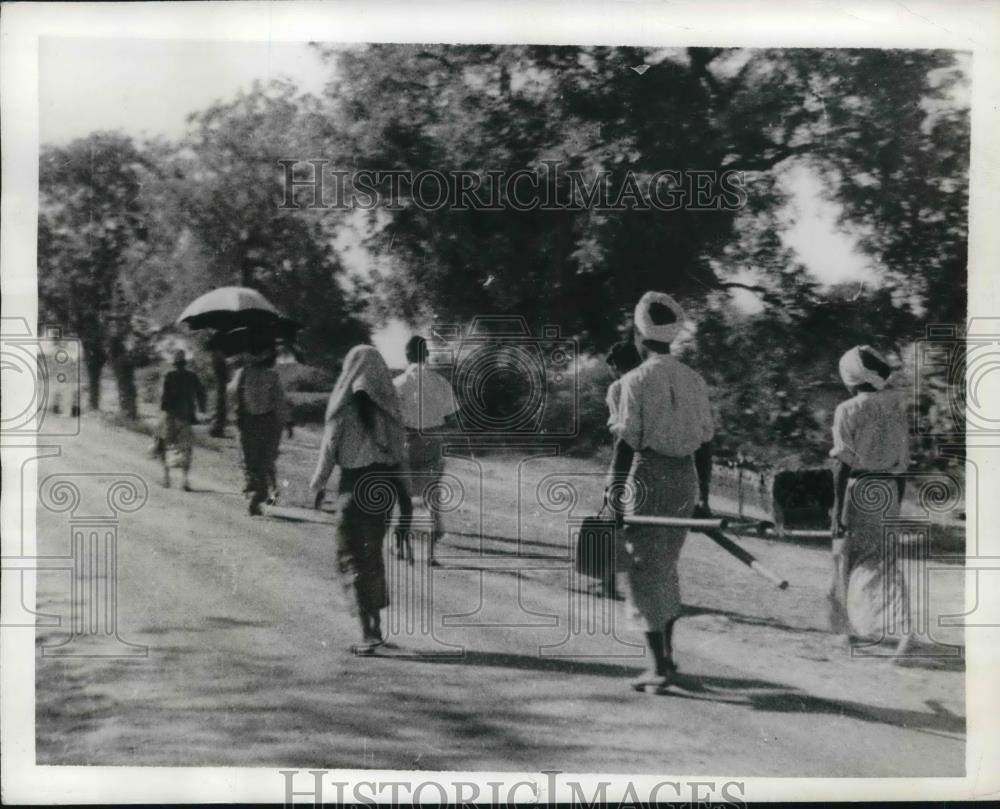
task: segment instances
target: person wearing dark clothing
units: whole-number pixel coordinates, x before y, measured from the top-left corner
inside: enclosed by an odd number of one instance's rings
[[[161,398],[161,410],[163,414],[159,430],[158,443],[163,464],[163,486],[170,487],[170,468],[176,468],[182,471],[182,488],[189,492],[188,476],[192,458],[193,444],[192,424],[197,423],[197,412],[206,410],[206,393],[197,375],[186,367],[186,356],[184,351],[177,351],[174,360],[174,370],[168,372],[164,380]]]
[[[287,421],[287,403],[280,378],[274,367],[276,356],[274,345],[265,341],[258,341],[244,357],[244,363],[232,383],[237,405],[237,418],[243,452],[246,483],[251,495],[249,514],[256,516],[262,514],[261,504],[273,501],[276,496],[277,479],[276,464],[283,428]]]

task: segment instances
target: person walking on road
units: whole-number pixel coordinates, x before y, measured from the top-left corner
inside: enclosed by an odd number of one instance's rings
[[[443,531],[441,515],[433,500],[444,470],[444,461],[440,431],[458,409],[451,386],[443,377],[426,367],[427,345],[425,338],[416,334],[408,340],[405,350],[409,367],[393,380],[399,399],[405,434],[405,444],[410,474],[410,491],[419,491],[432,520],[432,526],[428,548],[428,564],[436,567],[435,547]],[[397,552],[403,554],[402,547]]]
[[[674,517],[709,516],[708,500],[711,471],[711,446],[714,430],[707,385],[700,375],[670,354],[670,345],[684,325],[685,315],[679,304],[665,293],[647,292],[635,308],[635,327],[643,362],[621,378],[617,420],[610,426],[616,440],[607,496],[619,522],[629,499],[635,514]],[[621,553],[632,611],[643,627],[652,666],[631,684],[637,690],[662,689],[669,685],[676,670],[672,647],[673,627],[682,610],[677,564],[687,529],[650,526],[632,526],[626,531]]]
[[[362,642],[353,648],[357,654],[372,654],[383,642],[380,611],[388,605],[383,553],[384,537],[397,502],[404,518],[413,512],[406,480],[406,461],[403,426],[396,391],[384,360],[374,346],[360,345],[351,349],[344,361],[341,373],[330,396],[325,416],[325,428],[317,466],[309,485],[314,507],[321,508],[326,485],[335,465],[341,469],[337,499],[336,555],[338,571],[353,613],[361,619]]]
[[[877,642],[894,637],[898,640],[896,658],[906,656],[912,637],[906,630],[909,620],[909,603],[905,580],[897,562],[896,547],[883,545],[883,521],[898,517],[910,458],[905,402],[895,391],[885,389],[892,370],[885,358],[869,346],[856,346],[844,354],[839,363],[839,374],[853,397],[837,405],[833,421],[834,499],[832,514],[833,550],[833,580],[829,596],[832,628],[853,643],[861,639]]]
[[[262,514],[261,504],[273,498],[272,487],[276,485],[276,461],[287,416],[287,403],[280,377],[275,369],[276,349],[272,340],[254,339],[232,383],[236,397],[237,419],[243,453],[246,482],[251,494],[249,513],[254,516]]]
[[[161,410],[163,414],[159,428],[157,450],[163,461],[163,485],[169,488],[171,484],[170,468],[181,469],[183,491],[190,491],[189,474],[193,451],[193,436],[192,425],[197,423],[197,412],[206,410],[206,395],[205,390],[197,375],[187,368],[187,359],[184,350],[177,350],[173,361],[174,369],[168,372],[164,379],[161,398]]]
[[[605,399],[609,412],[607,423],[610,430],[618,422],[621,385],[621,377],[641,364],[642,358],[633,341],[621,341],[612,346],[605,360],[615,378],[609,387]],[[618,600],[622,599],[616,580],[616,571],[612,569],[605,569],[603,579],[592,586],[591,594],[597,597],[608,598]]]
[[[634,342],[624,341],[616,343],[612,346],[606,358],[607,363],[615,377],[608,389],[605,400],[609,410],[608,426],[610,427],[618,421],[621,381],[621,377],[641,364],[642,360],[639,351]]]

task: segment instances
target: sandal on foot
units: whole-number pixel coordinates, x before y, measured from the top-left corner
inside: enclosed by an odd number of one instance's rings
[[[378,646],[382,645],[383,641],[365,641],[365,642],[353,645],[351,648],[352,653],[357,656],[373,656]]]
[[[634,690],[642,692],[644,691],[663,692],[672,682],[676,671],[676,667],[672,667],[666,674],[659,674],[654,671],[648,671],[631,681],[631,685]]]

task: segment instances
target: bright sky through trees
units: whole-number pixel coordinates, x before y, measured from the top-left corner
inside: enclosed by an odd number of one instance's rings
[[[44,39],[40,46],[39,134],[42,144],[63,144],[97,130],[120,130],[134,137],[180,138],[188,129],[187,116],[217,101],[227,101],[256,82],[288,77],[304,92],[319,94],[330,77],[330,70],[305,43],[174,40],[79,39]],[[788,228],[783,238],[800,256],[804,265],[823,283],[872,279],[866,258],[854,249],[853,238],[837,229],[838,206],[820,198],[820,182],[806,170],[792,168],[784,179],[794,192],[794,201],[785,213]],[[376,335],[376,341],[394,366],[402,363],[401,344],[409,330],[400,323],[391,323]],[[369,262],[364,250],[342,243],[342,257],[348,268],[364,272]],[[736,293],[746,308],[756,308],[757,301],[751,293]]]

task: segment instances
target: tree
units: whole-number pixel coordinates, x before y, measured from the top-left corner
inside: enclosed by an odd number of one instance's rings
[[[141,310],[130,277],[148,256],[148,221],[143,186],[153,167],[131,138],[118,133],[101,132],[61,147],[45,146],[40,156],[38,254],[39,299],[42,318],[63,324],[80,339],[85,353],[90,409],[99,409],[101,371],[110,358],[118,385],[120,411],[127,417],[136,418],[136,399],[133,350],[136,342],[135,318]]]
[[[190,117],[195,130],[182,144],[168,166],[178,220],[196,241],[208,266],[203,291],[221,283],[240,284],[257,288],[286,314],[303,324],[300,340],[303,348],[323,359],[340,356],[352,345],[367,337],[367,329],[358,317],[364,306],[343,283],[345,272],[334,249],[328,225],[319,212],[283,208],[283,172],[277,162],[282,157],[312,154],[316,144],[302,137],[316,113],[309,98],[298,95],[293,85],[275,81],[265,87],[259,84],[229,104],[217,104]]]
[[[930,51],[667,49],[588,47],[375,45],[346,48],[321,47],[321,54],[336,66],[319,132],[327,138],[323,156],[341,155],[343,168],[418,172],[432,169],[511,172],[539,168],[551,160],[589,180],[603,172],[613,193],[628,190],[631,176],[641,187],[661,170],[745,173],[746,206],[727,204],[720,210],[695,210],[690,197],[680,210],[601,210],[593,205],[577,210],[516,210],[504,196],[499,210],[425,210],[405,198],[397,210],[372,212],[369,249],[393,263],[383,282],[393,310],[415,319],[431,314],[457,320],[492,312],[521,314],[537,324],[558,315],[560,325],[592,346],[606,347],[644,289],[664,289],[695,305],[715,291],[747,285],[759,291],[766,306],[777,303],[788,272],[779,238],[759,239],[752,252],[743,252],[745,209],[771,215],[786,202],[777,179],[794,162],[807,162],[826,180],[829,194],[844,205],[844,222],[863,236],[862,247],[877,260],[887,281],[903,289],[903,307],[915,304],[942,318],[964,313],[965,204],[967,193],[968,113],[958,95],[964,78],[953,53]],[[572,181],[541,172],[539,197],[569,192]],[[751,284],[732,277],[750,265],[757,277]]]
[[[283,209],[283,175],[278,159],[312,153],[312,147],[300,137],[312,112],[309,99],[298,95],[294,87],[282,81],[265,86],[258,84],[232,102],[215,104],[190,118],[194,131],[164,160],[164,179],[160,192],[175,233],[183,233],[186,254],[198,257],[193,266],[177,269],[191,298],[216,286],[237,284],[258,289],[287,315],[303,325],[298,340],[313,362],[331,362],[345,353],[349,347],[368,338],[368,328],[361,318],[365,303],[342,284],[345,273],[332,244],[328,226],[316,212]],[[214,434],[220,434],[226,420],[225,364],[220,355],[212,358],[217,377]]]

